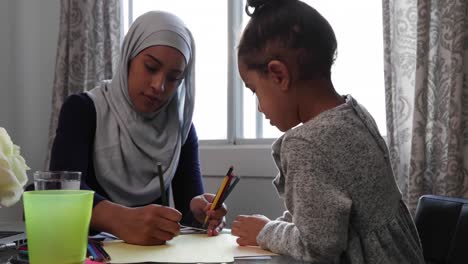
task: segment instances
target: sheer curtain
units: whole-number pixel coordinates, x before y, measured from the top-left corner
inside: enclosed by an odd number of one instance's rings
[[[55,135],[60,109],[66,97],[72,94],[89,90],[95,87],[98,82],[105,79],[111,79],[119,54],[121,30],[121,21],[120,0],[61,0],[61,11],[58,43],[52,99],[52,107],[49,131],[49,139],[48,150],[45,167],[48,168],[50,151]]]
[[[424,194],[433,194],[463,197],[468,197],[468,23],[468,0],[383,0],[385,57],[385,73],[388,143],[392,157],[393,167],[398,184],[411,211],[414,212],[419,197]]]

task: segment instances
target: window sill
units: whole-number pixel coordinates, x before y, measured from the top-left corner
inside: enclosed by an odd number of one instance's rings
[[[207,176],[224,176],[231,165],[234,166],[234,174],[243,177],[253,177],[272,178],[276,176],[277,172],[277,168],[271,155],[271,144],[255,144],[231,145],[226,143],[213,145],[203,143],[202,141],[199,149],[202,175]]]

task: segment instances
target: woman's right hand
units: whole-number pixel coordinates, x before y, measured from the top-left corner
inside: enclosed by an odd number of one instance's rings
[[[164,243],[179,234],[180,228],[179,222],[182,218],[182,214],[174,208],[167,207],[154,204],[141,207],[131,208],[123,206],[107,201],[102,201],[94,207],[91,223],[92,228],[111,233],[128,243],[140,245],[159,245]]]

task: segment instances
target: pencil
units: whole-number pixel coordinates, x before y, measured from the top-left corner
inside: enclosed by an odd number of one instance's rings
[[[110,257],[103,247],[103,243],[99,241],[89,240],[89,243],[93,245],[94,245],[95,249],[102,255],[105,261],[108,261],[112,259]]]
[[[158,170],[158,174],[160,182],[161,195],[162,205],[165,206],[169,206],[169,203],[168,205],[165,189],[164,179],[163,176],[162,167],[161,163],[159,163],[157,164]]]
[[[232,182],[229,186],[225,193],[224,194],[221,199],[220,204],[223,204],[231,192],[239,181],[241,179],[237,176],[233,176],[233,178]]]
[[[222,197],[230,183],[231,180],[233,176],[232,177],[233,166],[230,166],[230,167],[224,179],[217,192],[214,200],[211,206],[210,210],[215,210],[219,208],[222,204],[223,203],[219,203]],[[209,218],[208,214],[205,218],[203,226],[206,226],[207,223],[209,219]]]

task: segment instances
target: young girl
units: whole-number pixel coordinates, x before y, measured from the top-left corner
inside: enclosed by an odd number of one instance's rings
[[[271,251],[314,263],[424,263],[421,246],[416,229],[395,182],[386,145],[369,113],[350,96],[342,96],[336,93],[330,77],[337,46],[335,35],[330,25],[315,9],[297,0],[258,0],[248,2],[247,13],[252,17],[242,36],[238,50],[239,72],[245,84],[258,98],[259,109],[274,126],[285,132],[273,145],[273,156],[280,174],[273,180],[279,195],[285,199],[286,212],[274,221],[260,215],[238,216],[232,224],[232,234],[238,236],[238,245],[258,245]]]

